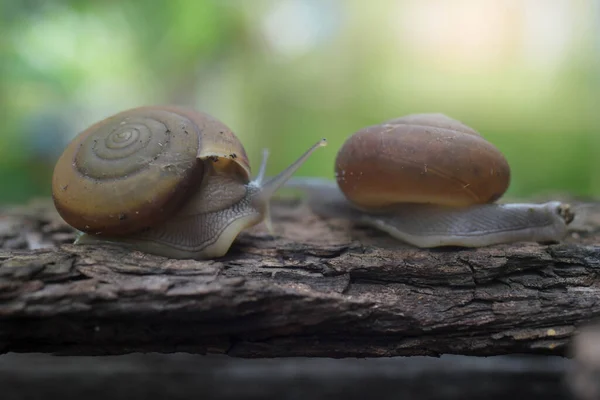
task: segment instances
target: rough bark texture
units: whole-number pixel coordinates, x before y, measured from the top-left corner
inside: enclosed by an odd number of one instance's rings
[[[351,226],[342,221],[326,220],[314,216],[302,203],[282,200],[272,206],[276,237],[269,236],[261,225],[241,235],[226,258],[210,261],[172,260],[106,246],[72,246],[74,232],[61,221],[49,200],[3,211],[0,221],[0,352],[51,352],[61,354],[121,354],[137,351],[216,353],[242,357],[322,356],[329,357],[350,357],[441,354],[486,355],[518,353],[567,354],[569,341],[579,328],[600,316],[600,204],[578,202],[571,235],[561,244],[548,245],[525,243],[477,249],[420,250],[401,244],[373,230]]]

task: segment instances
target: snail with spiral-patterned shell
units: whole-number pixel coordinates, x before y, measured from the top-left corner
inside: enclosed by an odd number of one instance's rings
[[[519,203],[495,203],[508,189],[510,181],[510,166],[499,150],[470,127],[445,115],[429,113],[409,115],[364,128],[351,135],[338,151],[335,163],[335,181],[318,178],[292,178],[285,186],[303,189],[308,193],[308,203],[317,214],[326,217],[342,218],[379,229],[395,238],[412,245],[423,248],[448,246],[479,247],[512,242],[558,242],[566,236],[568,224],[572,222],[574,214],[569,205],[556,201],[541,204]]]
[[[53,173],[52,192],[55,206],[60,215],[69,225],[82,232],[75,244],[108,243],[172,258],[204,259],[221,257],[227,253],[233,241],[242,230],[264,221],[270,226],[269,203],[274,194],[309,157],[315,149],[326,144],[325,138],[316,143],[296,161],[274,178],[264,181],[267,155],[265,150],[259,172],[252,180],[250,164],[245,151],[235,134],[222,122],[203,112],[174,106],[146,106],[124,111],[98,122],[82,132],[71,141],[57,162]]]

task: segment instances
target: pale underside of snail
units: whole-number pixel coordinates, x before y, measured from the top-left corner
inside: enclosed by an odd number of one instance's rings
[[[362,129],[351,136],[339,150],[335,164],[335,181],[319,178],[293,178],[286,183],[286,187],[301,189],[308,194],[308,204],[316,214],[325,217],[346,219],[358,224],[374,227],[401,241],[420,248],[428,248],[448,246],[477,247],[516,242],[530,242],[549,243],[562,241],[574,216],[569,205],[556,201],[539,204],[531,203],[495,203],[508,188],[510,180],[510,168],[504,156],[478,133],[465,125],[442,114],[413,114]]]
[[[268,152],[264,151],[258,175],[253,180],[245,150],[237,138],[226,125],[206,113],[172,106],[150,106],[127,110],[99,122],[82,132],[72,141],[59,159],[54,170],[52,186],[54,203],[58,212],[67,223],[82,232],[75,243],[79,245],[107,243],[171,258],[205,259],[221,257],[227,253],[238,234],[243,230],[264,221],[270,229],[269,204],[273,195],[309,157],[316,148],[326,145],[325,138],[318,142],[286,169],[272,179],[264,180]]]

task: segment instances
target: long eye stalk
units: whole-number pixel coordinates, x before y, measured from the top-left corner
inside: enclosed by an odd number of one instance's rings
[[[259,171],[255,179],[254,180],[254,184],[258,186],[261,186],[266,174],[266,166],[269,154],[269,150],[265,148],[263,151],[262,160],[260,166]]]
[[[293,163],[270,180],[261,185],[261,193],[260,197],[265,201],[269,200],[279,188],[283,186],[306,161],[316,149],[327,145],[326,139],[322,139],[315,144],[302,155]],[[257,179],[258,180],[260,178],[259,184],[264,178],[264,171],[266,168],[266,161],[268,152],[263,152],[263,159]]]
[[[271,199],[277,190],[283,186],[306,161],[316,149],[327,145],[326,139],[322,139],[316,143],[302,155],[293,163],[280,173],[263,184],[266,168],[266,163],[268,156],[268,150],[263,150],[263,157],[259,172],[256,178],[252,183],[261,188],[254,199],[255,203],[258,207],[264,207],[265,224],[270,232],[273,233],[270,218],[269,208],[268,206]]]

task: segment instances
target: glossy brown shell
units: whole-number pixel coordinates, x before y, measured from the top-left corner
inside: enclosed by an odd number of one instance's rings
[[[227,126],[206,113],[177,107],[153,106],[131,109],[114,115],[93,125],[75,137],[58,160],[53,173],[52,188],[54,203],[61,217],[70,225],[81,231],[103,235],[124,235],[164,221],[182,206],[187,198],[200,184],[204,168],[202,162],[211,162],[217,170],[224,170],[237,176],[246,183],[250,178],[250,169],[247,156],[240,142]]]
[[[472,204],[493,202],[503,195],[510,183],[510,169],[507,161],[500,151],[471,128],[442,114],[414,114],[362,129],[350,137],[340,149],[336,159],[335,170],[337,183],[349,200],[362,208],[379,208],[401,203],[430,203],[453,206],[464,206]]]

